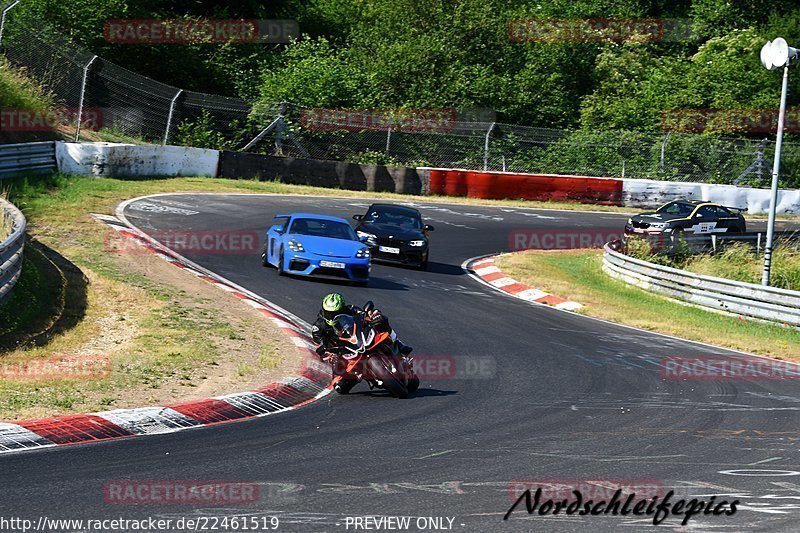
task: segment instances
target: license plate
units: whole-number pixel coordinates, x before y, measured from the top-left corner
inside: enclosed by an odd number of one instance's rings
[[[343,269],[345,268],[345,264],[340,262],[334,262],[328,261],[322,260],[324,261],[320,261],[320,266],[330,268]]]
[[[398,248],[382,246],[379,246],[379,251],[389,253],[395,254],[399,254],[400,253],[400,249]]]

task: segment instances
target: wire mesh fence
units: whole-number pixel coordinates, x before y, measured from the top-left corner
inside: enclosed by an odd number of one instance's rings
[[[448,109],[319,110],[282,102],[257,102],[185,90],[162,83],[100,58],[36,21],[7,18],[1,44],[7,58],[13,65],[23,68],[50,93],[58,105],[80,110],[72,121],[61,128],[66,138],[97,140],[96,129],[102,129],[108,139],[181,144],[258,152],[279,155],[367,163],[633,178],[724,183],[764,187],[770,180],[774,144],[764,138],[731,137],[675,131],[653,132],[573,131],[497,123],[490,113]],[[781,187],[800,187],[800,143],[784,142]]]

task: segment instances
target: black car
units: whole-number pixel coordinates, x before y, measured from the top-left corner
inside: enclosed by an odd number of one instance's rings
[[[370,206],[365,215],[354,215],[353,218],[359,222],[355,229],[360,239],[369,246],[373,260],[394,262],[416,266],[423,270],[427,268],[429,253],[428,232],[435,230],[432,226],[424,224],[420,213],[416,209],[398,205],[377,203]]]
[[[746,229],[745,219],[739,212],[730,208],[711,202],[692,200],[676,200],[663,205],[655,211],[638,214],[630,218],[625,227],[625,236],[636,235],[651,235],[658,234],[680,236],[684,234],[697,234],[744,233]]]

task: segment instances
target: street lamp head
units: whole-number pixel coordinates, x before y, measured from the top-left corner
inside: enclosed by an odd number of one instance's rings
[[[762,47],[760,55],[762,65],[769,70],[774,70],[785,66],[796,60],[798,56],[798,50],[789,46],[784,38],[778,36],[774,41],[768,42]]]

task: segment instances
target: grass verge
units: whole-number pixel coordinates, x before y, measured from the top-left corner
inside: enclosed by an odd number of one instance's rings
[[[301,354],[276,326],[241,301],[148,253],[107,254],[110,231],[89,216],[91,212],[110,213],[120,201],[138,195],[179,189],[203,189],[202,180],[177,182],[169,180],[122,181],[56,177],[8,181],[10,200],[23,210],[29,222],[29,239],[22,276],[11,299],[0,307],[0,420],[8,420],[170,403],[254,388],[296,372]],[[81,373],[63,366],[54,374],[53,369],[64,356],[109,363],[101,372]],[[232,181],[230,190],[242,190]],[[211,190],[221,185],[207,183]]]
[[[800,360],[797,348],[800,344],[800,330],[752,321],[747,321],[685,305],[647,292],[611,278],[602,271],[602,252],[598,250],[579,250],[566,252],[527,251],[499,256],[497,263],[500,268],[514,278],[534,287],[580,303],[586,306],[579,311],[584,314],[647,330],[712,344],[717,346],[789,360]]]

